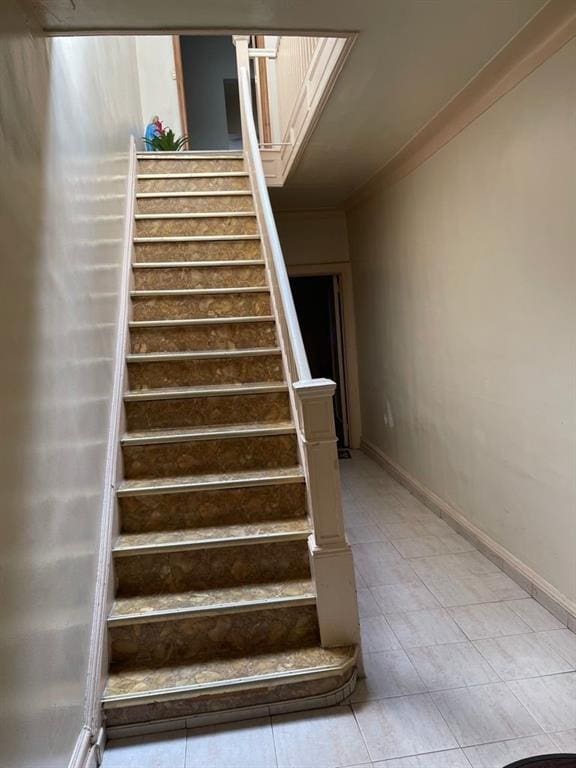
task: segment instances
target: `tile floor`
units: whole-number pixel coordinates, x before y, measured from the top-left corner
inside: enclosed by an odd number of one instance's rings
[[[535,754],[576,751],[576,636],[494,565],[366,457],[357,452],[341,463],[346,524],[355,554],[364,652],[367,678],[360,681],[349,705],[311,712],[264,718],[246,722],[109,742],[102,768],[411,768],[501,768],[511,762]]]

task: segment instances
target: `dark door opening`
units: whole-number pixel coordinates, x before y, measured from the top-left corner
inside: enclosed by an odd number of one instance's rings
[[[195,150],[241,150],[242,146],[236,51],[231,36],[180,36],[183,85],[190,149]],[[256,104],[255,91],[255,81],[252,77],[252,98],[254,109]]]
[[[349,447],[349,439],[343,347],[342,320],[339,281],[338,275],[290,276],[290,282],[297,314],[313,378],[328,378],[336,382],[337,388],[333,402],[336,431],[340,448]]]

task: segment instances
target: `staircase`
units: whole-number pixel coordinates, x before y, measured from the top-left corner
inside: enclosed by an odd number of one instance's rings
[[[281,711],[336,702],[350,693],[356,668],[356,645],[343,645],[328,625],[324,633],[319,624],[319,593],[310,569],[314,522],[309,509],[310,490],[286,361],[281,345],[277,298],[271,295],[270,266],[265,260],[248,172],[242,155],[154,154],[138,155],[129,348],[126,358],[125,431],[121,439],[123,478],[117,489],[118,531],[112,552],[115,595],[108,621],[109,675],[103,701],[109,733],[128,725],[179,719],[264,705]]]

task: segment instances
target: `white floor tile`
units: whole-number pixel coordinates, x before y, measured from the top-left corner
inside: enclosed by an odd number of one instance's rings
[[[384,524],[383,529],[389,539],[393,541],[400,539],[426,536],[428,531],[419,523],[414,521],[410,522],[404,522],[392,524]]]
[[[532,714],[546,732],[576,729],[576,673],[566,673],[566,674],[516,681],[507,683],[509,688]]]
[[[464,752],[473,768],[499,768],[519,760],[538,755],[555,753],[556,749],[550,737],[544,734],[540,735],[466,748]]]
[[[366,588],[357,588],[357,594],[359,615],[360,619],[381,615],[382,611],[375,599],[370,589]]]
[[[335,707],[327,709],[273,717],[272,724],[278,764],[278,768],[342,768],[346,766],[355,766],[371,761],[357,723],[349,707]]]
[[[544,637],[537,633],[485,639],[475,641],[475,646],[503,680],[512,680],[545,675],[557,674],[571,671],[572,667],[561,655],[553,650]]]
[[[549,645],[552,648],[568,661],[573,669],[576,668],[576,634],[570,630],[566,629],[543,632],[540,637],[543,637]]]
[[[495,682],[499,682],[500,678],[488,663],[469,641],[463,643],[431,646],[416,648],[407,652],[420,676],[426,685],[428,690],[433,691]]]
[[[522,599],[528,597],[527,593],[505,574],[499,572],[485,576],[462,578],[430,578],[424,577],[424,581],[428,587],[435,595],[444,607],[451,607],[506,600]]]
[[[374,598],[384,614],[433,608],[439,608],[440,605],[436,599],[421,581],[414,581],[416,582],[390,586],[378,587],[374,587],[371,591]]]
[[[531,598],[522,599],[506,601],[506,605],[518,615],[524,622],[528,624],[533,631],[540,631],[560,629],[565,629],[564,625],[550,613],[547,609]]]
[[[186,734],[183,730],[171,733],[160,734],[109,741],[105,749],[102,768],[184,768],[186,756]]]
[[[471,640],[526,633],[531,631],[529,626],[503,603],[486,603],[447,609],[450,615]]]
[[[567,731],[563,731],[550,734],[551,738],[554,742],[560,751],[570,753],[576,753],[576,729]]]
[[[190,730],[188,734],[186,761],[186,768],[237,768],[276,768],[276,759],[271,725],[268,717],[260,719]]]
[[[416,695],[354,704],[353,708],[372,760],[377,761],[455,748],[458,744],[429,694]]]
[[[505,682],[451,690],[432,694],[435,702],[461,746],[469,746],[490,742],[538,734],[541,730],[537,722],[512,693],[507,688]]]
[[[355,564],[356,568],[361,575],[365,584],[370,587],[391,585],[418,581],[418,577],[408,561],[403,560],[398,554],[394,555],[384,555],[380,557],[359,557],[355,559]]]
[[[477,576],[487,576],[494,573],[499,573],[497,566],[477,551],[472,551],[458,554],[442,555],[415,560],[412,564],[413,568],[423,580],[430,579],[457,578],[471,578]]]
[[[387,540],[382,530],[374,524],[350,527],[346,530],[348,542],[351,544],[366,543]]]
[[[383,557],[391,556],[396,557],[398,554],[392,543],[387,540],[383,540],[360,543],[356,543],[352,544],[354,556],[360,563],[363,560],[377,559]]]
[[[456,534],[451,534],[442,536],[430,535],[398,539],[394,540],[394,546],[401,555],[406,558],[417,558],[445,554],[451,554],[469,551],[475,549],[466,540]]]
[[[444,751],[393,759],[373,764],[375,768],[470,768],[470,764],[467,759],[462,750],[458,749]]]
[[[401,646],[396,636],[392,630],[387,620],[384,616],[373,616],[361,620],[361,634],[363,651],[367,653],[400,649]]]
[[[467,545],[470,550],[475,548],[467,542],[464,538],[455,533],[454,529],[449,526],[445,521],[433,515],[432,518],[422,523],[426,531],[429,535],[446,536],[455,536]]]
[[[424,692],[426,688],[405,652],[400,650],[377,653],[364,653],[365,673],[366,677],[358,681],[356,688],[352,697],[352,702],[371,700]]]
[[[390,614],[387,616],[388,622],[404,648],[411,648],[436,644],[455,643],[466,640],[466,637],[457,625],[450,617],[446,611],[441,608]]]

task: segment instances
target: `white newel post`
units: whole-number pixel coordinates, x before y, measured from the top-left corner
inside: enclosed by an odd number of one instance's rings
[[[298,411],[298,424],[308,485],[308,504],[313,523],[314,532],[309,539],[309,553],[317,591],[317,606],[322,646],[327,647],[359,644],[359,626],[352,552],[346,540],[342,510],[337,449],[333,410],[333,398],[336,387],[335,382],[325,379],[297,382],[293,384]]]

